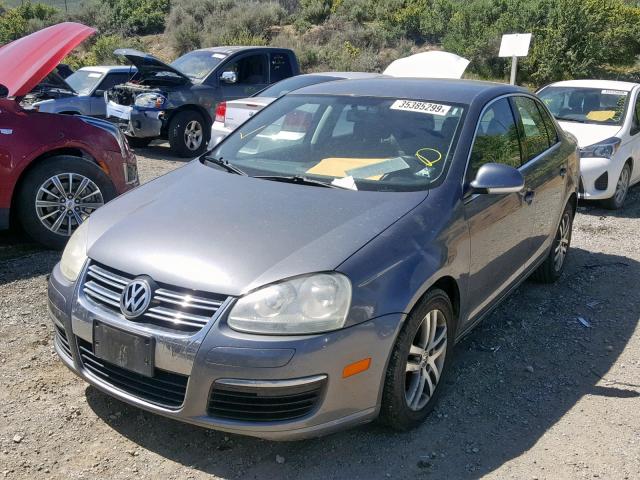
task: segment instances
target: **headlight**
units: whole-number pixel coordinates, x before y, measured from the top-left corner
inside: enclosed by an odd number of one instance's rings
[[[75,282],[87,258],[86,254],[88,238],[88,221],[84,221],[77,229],[70,238],[63,252],[60,264],[60,269],[64,277],[71,282]]]
[[[306,276],[298,277],[264,287],[239,299],[230,312],[228,323],[231,328],[240,331],[261,334],[306,334],[323,332],[343,328],[351,301],[351,285],[346,276],[336,273],[319,273]]]
[[[581,158],[612,158],[620,146],[621,139],[616,137],[615,136],[598,143],[580,149]]]
[[[136,96],[135,101],[135,106],[146,108],[161,108],[166,101],[166,97],[160,94],[156,93],[144,93]]]

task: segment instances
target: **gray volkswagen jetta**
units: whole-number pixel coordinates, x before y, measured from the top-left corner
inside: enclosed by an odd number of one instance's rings
[[[102,392],[147,410],[209,428],[272,439],[297,439],[324,434],[378,418],[402,431],[420,424],[432,409],[451,363],[454,344],[529,275],[550,283],[561,275],[570,243],[579,168],[576,144],[561,131],[541,101],[526,91],[506,85],[466,81],[379,78],[326,83],[304,88],[281,98],[243,124],[212,151],[180,168],[108,203],[77,229],[49,280],[49,305],[55,328],[55,347],[63,363]]]

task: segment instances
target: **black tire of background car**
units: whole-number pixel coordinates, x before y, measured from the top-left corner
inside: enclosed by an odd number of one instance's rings
[[[153,139],[154,138],[142,138],[126,136],[129,145],[134,148],[143,148],[148,146]]]
[[[452,306],[449,298],[443,290],[435,289],[427,293],[406,319],[398,336],[391,355],[384,381],[382,402],[379,420],[384,424],[396,430],[407,431],[420,425],[434,408],[441,390],[441,385],[445,382],[453,354],[455,325]],[[418,329],[426,314],[434,309],[438,309],[444,314],[447,325],[447,344],[443,369],[439,381],[435,387],[434,393],[424,407],[418,411],[413,411],[408,407],[405,396],[406,365],[410,347]]]
[[[606,208],[610,210],[617,210],[621,209],[624,205],[625,200],[628,192],[629,187],[629,183],[627,183],[626,190],[625,194],[619,202],[616,198],[617,188],[616,190],[611,198],[602,201],[602,205]],[[629,164],[630,163],[626,163],[623,168],[621,172],[620,176],[622,176],[625,169],[627,170],[627,179],[630,179],[631,175],[631,168]],[[619,179],[616,179],[616,189],[618,184]]]
[[[81,174],[93,181],[101,191],[105,203],[116,197],[116,191],[111,181],[107,176],[97,165],[86,159],[79,157],[61,155],[51,157],[43,161],[30,170],[22,182],[16,198],[18,221],[26,233],[35,241],[49,248],[58,250],[63,249],[67,242],[69,237],[51,232],[39,220],[35,207],[35,200],[40,186],[49,178],[55,175],[68,172]]]
[[[181,157],[188,158],[192,158],[201,155],[206,150],[210,135],[211,126],[205,121],[200,113],[192,110],[188,110],[177,113],[170,122],[168,133],[168,137],[171,149],[173,153]],[[203,138],[200,147],[196,150],[190,150],[185,143],[184,138],[185,128],[191,121],[195,121],[199,122],[203,130]]]
[[[573,226],[574,214],[574,207],[570,201],[565,207],[561,218],[561,222],[565,215],[569,215],[570,226],[568,250],[560,269],[556,270],[554,261],[556,244],[557,244],[560,226],[558,226],[549,254],[543,263],[532,273],[531,278],[537,282],[550,284],[556,282],[560,277],[565,267],[570,248],[571,236],[571,230]]]

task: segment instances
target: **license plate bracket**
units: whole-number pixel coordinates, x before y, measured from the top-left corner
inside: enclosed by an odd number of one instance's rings
[[[148,377],[154,377],[155,339],[152,337],[129,332],[103,323],[94,319],[93,326],[93,347],[95,356],[105,361],[122,368]]]

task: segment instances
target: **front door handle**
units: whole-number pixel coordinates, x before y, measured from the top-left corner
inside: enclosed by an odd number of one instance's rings
[[[560,170],[559,174],[563,179],[566,176],[567,172],[567,167],[561,167]]]
[[[524,194],[522,194],[524,200],[527,204],[531,205],[534,199],[535,195],[535,191],[531,190],[527,190]]]

